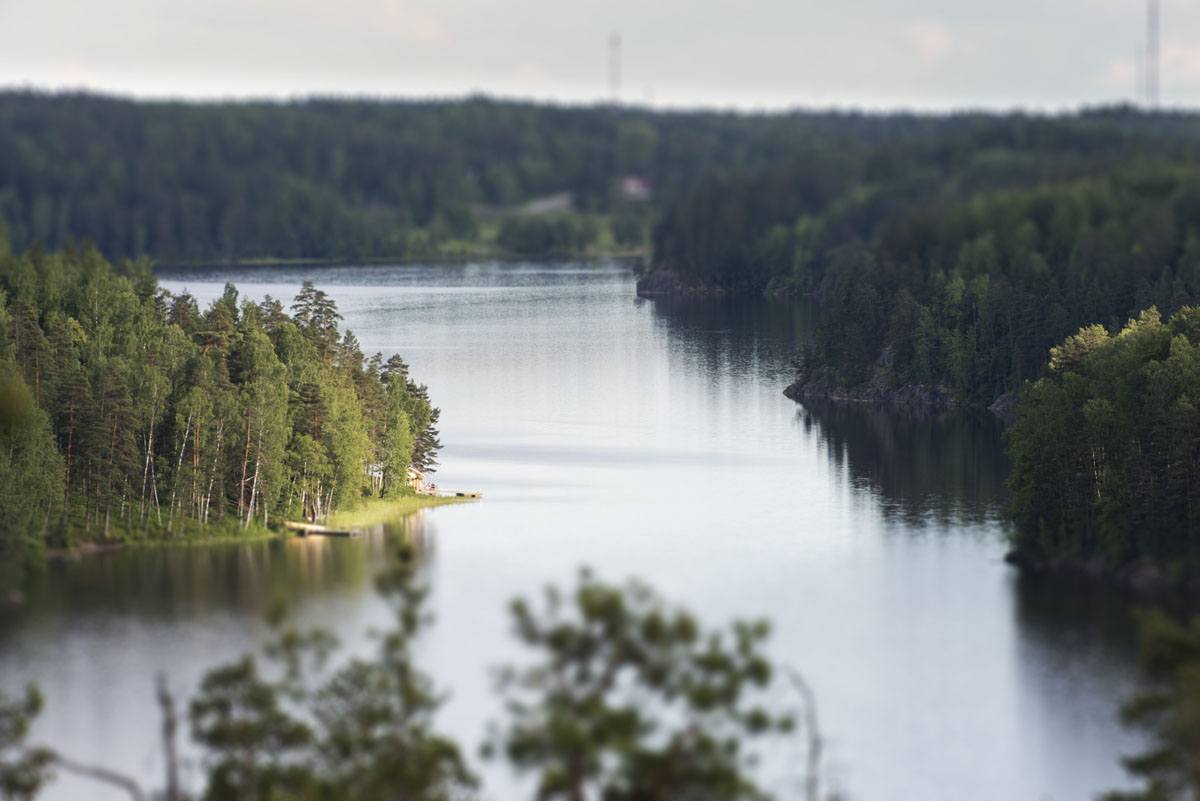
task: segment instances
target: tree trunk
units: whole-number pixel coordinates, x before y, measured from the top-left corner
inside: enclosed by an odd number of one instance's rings
[[[245,506],[245,491],[246,487],[249,456],[251,425],[251,413],[247,409],[246,418],[246,429],[242,464],[241,477],[239,487],[239,496],[238,513],[240,519],[243,515]]]
[[[181,470],[183,458],[191,430],[191,425],[193,413],[189,412],[182,440],[176,467],[175,473],[172,480],[172,489],[167,529],[169,533],[172,530],[176,507],[179,473]]]
[[[64,514],[69,514],[69,503],[71,480],[73,456],[74,411],[72,406],[68,414],[67,448],[66,449],[66,471],[64,493]]]
[[[152,402],[147,434],[145,438],[146,443],[143,476],[140,497],[140,522],[144,524],[145,520],[145,499],[148,480],[151,467],[154,431],[154,420],[156,416],[157,397],[156,393],[152,398]]]
[[[104,510],[104,539],[108,540],[110,527],[111,492],[117,434],[117,422],[114,418],[110,442],[103,496]],[[96,485],[99,493],[99,484]]]
[[[177,735],[178,721],[173,697],[168,688],[165,675],[160,673],[158,677],[158,700],[163,720],[162,727],[162,736],[166,774],[166,784],[164,801],[181,801],[179,778],[179,764],[177,748]]]
[[[203,503],[203,514],[201,518],[201,525],[207,525],[210,512],[212,495],[219,465],[221,451],[223,444],[223,440],[224,420],[218,423],[217,435],[213,458],[212,467],[210,472],[208,488]]]
[[[263,427],[260,421],[260,426],[258,430],[255,452],[254,467],[249,503],[245,516],[244,527],[248,527],[253,517],[254,513],[260,473],[262,446]]]
[[[189,507],[193,512],[198,521],[200,517],[200,509],[198,493],[198,476],[201,462],[200,455],[200,426],[199,422],[193,432],[192,461],[190,496]]]

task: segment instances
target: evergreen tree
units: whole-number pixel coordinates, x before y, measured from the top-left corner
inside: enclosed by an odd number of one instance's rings
[[[297,318],[287,315],[279,302],[242,303],[233,285],[203,312],[190,296],[171,297],[158,289],[144,263],[114,269],[90,249],[59,254],[7,255],[0,259],[0,368],[6,412],[16,422],[4,428],[0,469],[7,477],[0,502],[14,533],[0,536],[0,546],[35,553],[48,541],[182,535],[199,529],[265,526],[291,515],[315,521],[371,495],[393,497],[407,491],[406,473],[411,464],[430,469],[438,448],[436,411],[401,359],[365,358],[352,333],[338,331],[339,312],[328,295],[307,284],[296,300]]]
[[[48,417],[35,403],[31,392],[13,363],[0,354],[0,521],[0,566],[0,591],[13,582],[16,576],[4,574],[18,571],[28,551],[38,554],[47,535],[58,520],[63,500],[63,465],[52,436]]]
[[[1149,738],[1148,749],[1143,753],[1124,760],[1127,771],[1143,783],[1142,789],[1131,792],[1114,792],[1105,796],[1105,801],[1188,801],[1200,795],[1200,765],[1195,758],[1200,746],[1200,618],[1187,625],[1178,624],[1161,611],[1143,613],[1139,622],[1144,688],[1123,707],[1122,716],[1125,723],[1144,732]]]
[[[520,769],[537,773],[539,798],[578,801],[585,798],[625,799],[668,798],[759,799],[767,795],[752,779],[753,740],[793,729],[792,717],[776,713],[760,693],[771,684],[773,667],[761,650],[769,629],[765,622],[738,622],[725,631],[705,630],[690,613],[668,608],[648,587],[634,582],[624,587],[603,583],[585,571],[568,597],[549,589],[543,611],[520,599],[511,605],[517,636],[538,658],[528,667],[508,668],[502,676],[511,722],[494,737],[493,747]]]
[[[1182,308],[1165,322],[1153,307],[1132,320],[1115,336],[1100,326],[1087,326],[1051,350],[1047,375],[1026,388],[1007,436],[1014,465],[1010,480],[1017,555],[1033,562],[1099,559],[1115,567],[1140,559],[1175,563],[1177,571],[1194,571],[1200,563],[1200,415],[1194,399],[1200,398],[1200,308]]]
[[[50,766],[52,762],[52,755],[48,750],[28,747],[26,741],[32,720],[39,714],[43,703],[40,694],[30,686],[20,698],[10,699],[0,690],[0,799],[7,801],[32,801],[38,794],[41,788],[51,777]]]

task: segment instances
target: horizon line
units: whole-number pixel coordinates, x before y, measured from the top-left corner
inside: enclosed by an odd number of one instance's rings
[[[84,85],[21,83],[0,83],[0,94],[26,94],[61,97],[86,96],[137,104],[222,105],[298,105],[314,102],[331,102],[394,104],[449,104],[476,101],[570,109],[618,108],[641,113],[734,115],[739,116],[837,115],[874,117],[897,116],[929,117],[1022,116],[1037,118],[1063,118],[1107,111],[1134,112],[1148,116],[1192,115],[1200,112],[1200,106],[1158,104],[1152,107],[1127,98],[1102,101],[1054,104],[947,104],[885,103],[871,104],[858,102],[753,104],[741,105],[717,102],[682,102],[637,100],[618,101],[600,96],[593,98],[543,96],[476,89],[449,92],[405,93],[354,91],[299,91],[292,93],[173,93],[141,92]]]

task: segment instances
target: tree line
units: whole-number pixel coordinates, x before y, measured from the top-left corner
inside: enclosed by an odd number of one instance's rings
[[[14,247],[59,249],[76,240],[93,242],[110,259],[151,256],[160,261],[307,258],[345,259],[423,255],[439,244],[479,237],[489,213],[552,194],[570,192],[577,212],[613,214],[618,240],[642,242],[646,204],[623,200],[619,179],[634,174],[649,182],[655,198],[677,196],[708,165],[766,165],[794,148],[797,136],[833,140],[830,120],[800,116],[760,118],[706,112],[658,114],[643,109],[541,105],[476,97],[458,101],[384,101],[317,98],[293,102],[141,102],[95,95],[0,91],[0,218]]]
[[[431,469],[438,453],[438,412],[401,357],[365,357],[353,333],[341,330],[337,306],[325,293],[306,282],[289,309],[270,296],[258,304],[241,298],[233,285],[204,310],[190,294],[173,295],[158,287],[147,261],[110,264],[94,249],[14,254],[0,241],[0,543],[5,553],[89,539],[183,535],[268,525],[285,517],[317,519],[366,497],[390,497],[407,491],[407,468]]]
[[[829,217],[845,230],[869,240],[880,217],[907,203],[1087,175],[1128,157],[1197,154],[1194,115],[1142,114],[1116,108],[1060,117],[966,114],[943,117],[898,114],[661,112],[635,107],[544,105],[476,97],[454,101],[388,101],[315,98],[291,102],[149,102],[94,95],[0,91],[0,218],[14,247],[60,249],[74,240],[91,241],[111,260],[149,255],[162,262],[275,258],[343,259],[420,256],[488,235],[493,212],[556,193],[570,193],[585,225],[588,215],[608,215],[618,244],[642,243],[650,219],[663,219],[654,244],[665,266],[738,287],[761,286],[790,272],[791,260],[775,265],[765,237],[778,224],[790,229],[802,215]],[[587,232],[549,223],[539,229],[516,222],[509,226],[524,253],[548,236],[554,248],[574,247]],[[651,190],[650,203],[629,201],[619,188],[626,175],[642,178]]]
[[[736,294],[814,295],[823,315],[817,338],[804,346],[800,369],[802,383],[893,389],[909,385],[942,387],[962,404],[985,405],[1040,374],[1048,348],[1084,324],[1116,326],[1154,303],[1165,313],[1200,300],[1200,152],[1194,136],[1195,122],[1189,115],[1146,116],[1112,110],[1069,118],[948,120],[922,134],[854,151],[854,142],[827,157],[705,179],[665,211],[654,235],[654,266],[692,284]]]

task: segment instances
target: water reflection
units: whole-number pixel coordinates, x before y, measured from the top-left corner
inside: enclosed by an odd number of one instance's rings
[[[1079,779],[1072,767],[1050,757],[1063,741],[1071,741],[1078,753],[1098,755],[1089,780],[1092,787],[1108,790],[1133,790],[1133,786],[1116,757],[1144,752],[1148,744],[1141,733],[1119,725],[1119,706],[1136,691],[1138,674],[1136,669],[1137,637],[1133,601],[1108,587],[1061,577],[1025,576],[1014,572],[1010,574],[1015,622],[1022,636],[1015,641],[1012,656],[1013,673],[1020,679],[1016,710],[1032,753],[1044,755],[1039,766],[1053,785],[1070,786]]]
[[[300,602],[324,595],[361,595],[375,573],[389,558],[400,541],[428,555],[433,550],[422,512],[349,539],[311,537],[186,546],[133,547],[50,563],[45,570],[26,578],[22,605],[0,610],[0,646],[8,627],[15,625],[19,617],[26,627],[40,620],[71,619],[82,623],[104,617],[132,615],[148,622],[198,619],[216,612],[263,616],[272,605],[297,606]]]
[[[1136,630],[1130,601],[1097,586],[1075,586],[1017,574],[1002,564],[1009,464],[1003,445],[1003,424],[988,413],[931,414],[876,406],[809,401],[794,407],[793,425],[813,451],[849,486],[859,508],[872,510],[897,530],[919,532],[934,526],[950,534],[933,554],[926,543],[905,538],[893,542],[887,570],[904,570],[904,587],[891,602],[889,618],[902,623],[906,646],[889,649],[888,662],[901,666],[914,650],[920,655],[898,672],[913,676],[935,663],[937,679],[931,686],[906,684],[912,708],[924,710],[919,728],[937,729],[927,716],[935,708],[949,728],[976,726],[987,733],[995,764],[1020,764],[1033,781],[1026,788],[1056,798],[1087,798],[1097,789],[1122,787],[1126,781],[1116,755],[1139,750],[1138,736],[1119,727],[1116,710],[1135,685]],[[725,381],[758,382],[766,393],[780,393],[792,375],[792,359],[798,343],[811,334],[817,312],[811,305],[758,302],[656,303],[653,317],[670,339],[672,354],[709,376],[717,396],[725,394]],[[1012,612],[1014,626],[1008,665],[1001,645],[1008,633],[982,610],[971,608],[979,594],[966,588],[996,581],[1009,591],[998,595]],[[1015,787],[1013,777],[976,763],[968,771],[946,768],[945,783],[958,779],[979,798],[987,785]],[[868,759],[862,755],[886,752],[901,762],[908,759],[894,737],[872,742],[857,729],[842,736],[868,740],[858,748],[858,771]],[[944,762],[969,764],[978,745],[931,734],[927,740],[941,742]],[[857,722],[874,718],[887,703],[878,699],[849,714]],[[856,698],[887,679],[863,676],[848,693]],[[837,679],[826,678],[823,685],[835,708],[842,698],[828,689]],[[971,700],[956,712],[945,711],[952,697]],[[967,655],[993,650],[984,667]],[[1069,742],[1074,760],[1056,759]],[[836,676],[852,675],[854,668],[842,663]],[[1007,676],[1013,679],[1011,696],[1001,690]],[[954,559],[960,547],[971,551],[969,558]],[[927,573],[913,567],[934,560]],[[1079,764],[1088,764],[1086,780],[1080,776]],[[913,601],[930,593],[935,601]],[[989,678],[976,686],[982,670]]]
[[[1004,483],[1009,467],[1001,439],[1003,424],[987,413],[934,414],[864,405],[811,401],[799,406],[796,418],[805,435],[816,440],[834,468],[847,471],[855,488],[874,497],[885,515],[911,525],[996,521],[1006,500]],[[766,382],[779,393],[793,376],[793,359],[800,343],[813,334],[818,310],[808,301],[717,300],[653,304],[655,323],[666,329],[674,352],[684,356],[713,379]]]
[[[807,401],[797,409],[797,419],[807,434],[818,438],[829,461],[837,467],[847,469],[855,485],[877,497],[882,513],[913,525],[925,523],[984,522],[999,518],[1006,500],[1005,479],[1010,466],[1001,443],[1002,424],[990,414],[961,412],[937,415],[864,405]]]
[[[689,357],[711,376],[733,376],[742,380],[749,378],[782,381],[791,373],[797,344],[812,335],[815,322],[814,306],[808,301],[736,300],[705,300],[676,302],[639,300],[638,303],[651,305],[656,324],[665,329],[676,353]]]
[[[1136,651],[1135,599],[1111,587],[1072,577],[1021,574],[1014,571],[1011,578],[1014,590],[1016,620],[1033,646],[1057,651],[1070,650],[1078,653],[1089,650],[1114,656],[1124,662]]]

